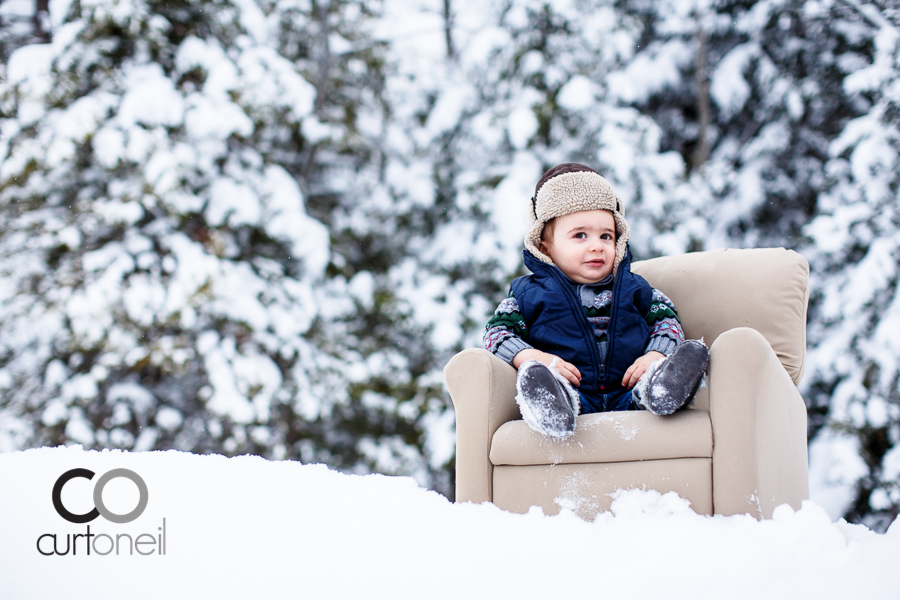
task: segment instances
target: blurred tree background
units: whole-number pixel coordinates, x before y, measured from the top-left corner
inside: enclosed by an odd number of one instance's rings
[[[448,496],[453,494],[453,410],[442,387],[441,367],[455,351],[479,344],[481,328],[520,266],[527,202],[539,174],[554,164],[575,159],[601,169],[625,199],[637,258],[723,247],[783,246],[801,251],[813,267],[808,362],[801,390],[810,410],[811,495],[832,514],[884,531],[900,508],[900,219],[898,208],[900,15],[893,3],[828,0],[742,2],[721,0],[499,0],[483,7],[452,0],[51,0],[2,0],[0,15],[0,451],[74,442],[89,448],[174,449],[321,462],[342,470],[408,475]]]

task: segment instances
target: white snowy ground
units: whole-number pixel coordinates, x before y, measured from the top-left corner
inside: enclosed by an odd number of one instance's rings
[[[900,582],[895,570],[900,558],[900,525],[896,521],[884,536],[844,522],[832,523],[823,509],[809,502],[797,513],[783,506],[771,521],[758,522],[747,516],[701,518],[676,496],[637,491],[622,493],[608,512],[589,524],[568,513],[548,518],[538,511],[517,516],[488,505],[455,505],[407,478],[344,475],[323,467],[245,457],[200,456],[177,452],[124,453],[59,447],[0,454],[0,597],[11,600],[30,598],[418,598],[579,598],[899,598]],[[67,523],[55,511],[50,496],[57,477],[75,467],[96,472],[94,479],[72,479],[63,487],[62,502],[72,514],[91,511],[93,489],[102,474],[119,467],[133,470],[146,482],[149,500],[145,512],[129,524],[114,524],[100,517],[89,524],[102,552],[117,534],[153,533],[166,521],[166,554],[85,556],[84,537],[76,540],[78,556],[42,556],[35,545],[42,533],[56,534],[62,551],[68,534],[86,534],[86,526]],[[103,490],[103,503],[112,513],[127,514],[138,504],[138,488],[126,478],[115,478]]]

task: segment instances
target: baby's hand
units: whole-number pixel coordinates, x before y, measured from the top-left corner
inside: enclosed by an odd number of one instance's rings
[[[521,364],[528,360],[536,360],[550,368],[554,369],[568,381],[576,387],[580,385],[581,375],[578,369],[573,365],[565,361],[554,355],[533,348],[524,350],[516,354],[513,360],[513,366],[518,369]]]
[[[634,387],[644,374],[650,365],[660,359],[666,357],[662,353],[655,351],[651,351],[646,354],[638,358],[629,368],[626,372],[622,381],[622,385],[630,389]]]

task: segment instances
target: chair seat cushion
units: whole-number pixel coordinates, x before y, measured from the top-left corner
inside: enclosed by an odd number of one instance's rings
[[[533,431],[521,420],[506,422],[493,435],[490,452],[490,460],[493,465],[536,465],[604,463],[681,458],[712,458],[712,429],[708,410],[689,409],[680,411],[670,416],[657,416],[645,411],[635,411],[593,414],[578,416],[575,433],[564,441],[551,439]]]

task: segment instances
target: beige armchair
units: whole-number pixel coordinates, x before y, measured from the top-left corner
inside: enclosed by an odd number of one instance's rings
[[[608,509],[617,489],[642,488],[680,494],[698,514],[750,514],[757,518],[770,518],[774,507],[786,503],[797,509],[808,494],[806,407],[795,386],[802,376],[806,347],[806,319],[809,266],[800,254],[782,249],[720,250],[635,262],[632,269],[670,297],[677,307],[687,338],[704,338],[710,349],[708,387],[700,391],[688,408],[666,418],[643,411],[578,416],[575,435],[562,442],[536,434],[522,421],[515,400],[515,369],[482,349],[465,350],[451,359],[443,372],[457,415],[456,501],[492,502],[500,508],[521,513],[539,505],[547,515],[568,507],[587,520]]]

